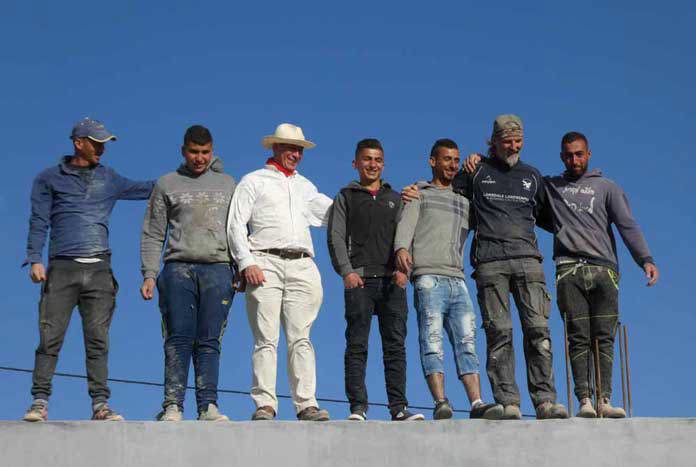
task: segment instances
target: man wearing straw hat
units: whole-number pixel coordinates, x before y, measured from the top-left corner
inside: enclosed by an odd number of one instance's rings
[[[236,189],[229,210],[227,230],[231,251],[246,284],[246,308],[255,343],[252,357],[253,379],[251,394],[257,408],[251,420],[270,420],[276,417],[278,403],[276,395],[277,347],[282,322],[288,349],[288,375],[294,406],[299,420],[324,421],[329,419],[328,411],[319,408],[316,398],[316,370],[314,350],[310,340],[310,330],[319,310],[323,295],[320,273],[313,260],[314,252],[309,226],[326,226],[332,200],[319,192],[311,182],[296,171],[305,150],[316,146],[306,139],[300,127],[283,122],[276,128],[275,133],[263,138],[262,145],[273,153],[263,168],[244,176]]]

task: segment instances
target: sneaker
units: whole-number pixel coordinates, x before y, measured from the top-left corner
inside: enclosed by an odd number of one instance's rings
[[[320,409],[317,407],[312,406],[306,408],[297,414],[297,418],[302,421],[327,421],[330,419],[328,411],[324,409]]]
[[[96,405],[93,408],[92,420],[101,421],[123,421],[124,417],[109,408],[108,404],[104,402]]]
[[[470,415],[470,419],[475,419],[498,420],[502,419],[504,415],[505,411],[504,407],[500,404],[494,403],[479,403],[471,408]]]
[[[408,411],[407,406],[397,412],[391,414],[392,421],[420,421],[425,419],[424,415],[419,413],[412,413]]]
[[[229,418],[225,415],[220,413],[218,408],[214,403],[209,403],[206,410],[199,412],[198,419],[200,421],[212,421],[216,422],[221,421],[229,421]]]
[[[166,405],[166,408],[157,415],[156,418],[157,421],[174,422],[178,422],[182,420],[183,414],[179,407],[176,403]]]
[[[267,421],[274,420],[276,413],[272,407],[268,406],[261,406],[263,407],[258,407],[251,417],[251,421]]]
[[[605,398],[601,398],[598,411],[600,417],[607,418],[625,418],[626,414],[623,408],[617,407],[613,407],[610,402],[608,398],[604,397]]]
[[[32,404],[25,414],[23,418],[24,421],[33,422],[46,421],[48,412],[47,409],[47,401],[39,399],[34,400]]]
[[[453,415],[453,410],[448,399],[443,399],[435,402],[435,406],[433,412],[433,420],[439,420],[450,419]]]
[[[357,409],[353,411],[352,412],[347,419],[353,421],[366,421],[367,419],[366,413],[365,411],[360,409]]]
[[[566,409],[562,404],[554,403],[549,401],[545,401],[540,404],[536,407],[536,417],[538,420],[549,419],[563,419],[568,418],[568,414]]]
[[[501,419],[508,420],[521,420],[521,413],[520,409],[518,405],[511,404],[509,405],[505,405],[504,408],[503,415]]]
[[[579,410],[576,415],[577,417],[586,418],[596,418],[597,414],[593,406],[592,402],[590,398],[584,398],[580,400],[580,406]]]

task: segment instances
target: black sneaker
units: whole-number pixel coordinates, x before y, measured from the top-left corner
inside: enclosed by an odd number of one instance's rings
[[[405,407],[397,412],[392,413],[391,417],[393,421],[420,421],[425,419],[424,415],[419,413],[412,413],[408,411],[407,407]]]
[[[361,409],[357,409],[351,412],[351,413],[347,419],[353,421],[365,421],[367,420],[367,416],[365,411]]]
[[[486,403],[481,403],[471,408],[470,415],[470,419],[476,419],[499,420],[503,417],[504,413],[504,407],[500,404],[494,403],[484,404]]]
[[[448,399],[444,399],[439,401],[436,401],[434,410],[433,411],[433,420],[439,420],[450,419],[453,415],[453,410]]]

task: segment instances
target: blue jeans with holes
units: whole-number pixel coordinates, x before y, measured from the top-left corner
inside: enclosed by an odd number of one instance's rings
[[[165,386],[163,407],[176,403],[182,410],[188,378],[189,367],[192,358],[195,375],[196,399],[198,411],[206,410],[209,403],[217,404],[217,391],[221,342],[234,294],[232,286],[233,274],[229,264],[221,263],[207,264],[201,263],[167,262],[157,280],[160,310],[162,315],[165,359]]]
[[[439,275],[421,275],[416,278],[414,284],[414,299],[418,319],[421,363],[425,377],[435,373],[444,373],[444,359],[442,331],[446,331],[453,349],[458,376],[479,373],[479,362],[475,347],[476,324],[473,306],[464,279]]]

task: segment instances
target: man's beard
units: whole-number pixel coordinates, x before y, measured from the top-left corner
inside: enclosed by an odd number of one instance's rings
[[[510,167],[512,167],[516,165],[519,161],[520,157],[520,153],[518,152],[505,157],[499,157],[500,160]]]

